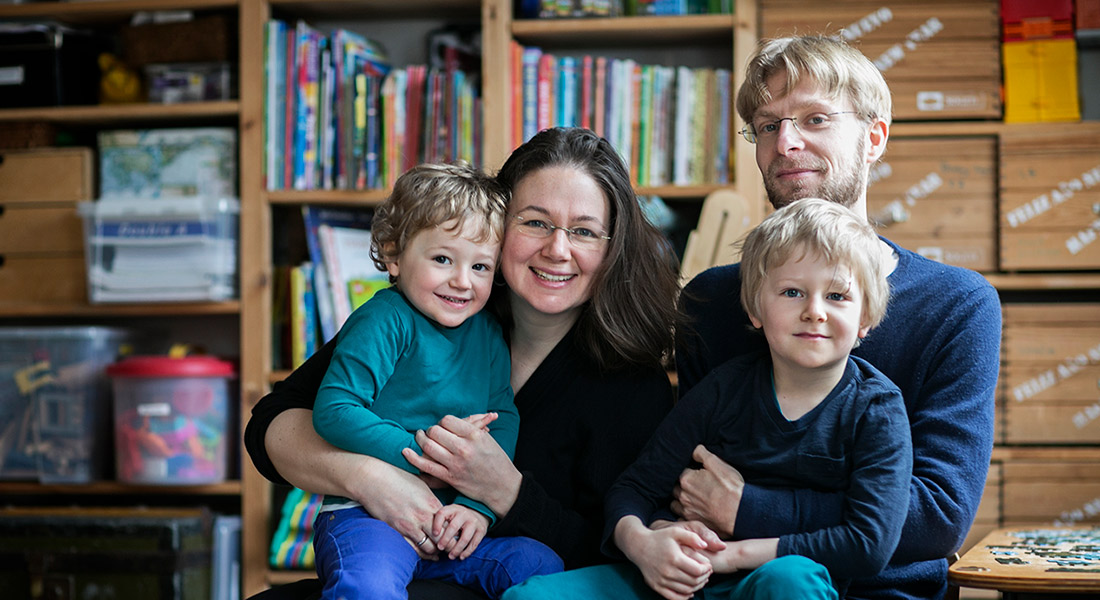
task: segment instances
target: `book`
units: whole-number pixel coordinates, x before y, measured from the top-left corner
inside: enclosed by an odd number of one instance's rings
[[[318,232],[333,298],[334,319],[337,329],[342,326],[353,311],[369,299],[378,290],[389,286],[388,273],[377,268],[370,256],[370,244],[371,236],[368,230],[332,226],[323,224],[318,227]]]
[[[313,284],[322,344],[335,337],[338,327],[335,313],[332,283],[329,279],[329,273],[320,239],[319,228],[323,225],[369,230],[372,213],[368,210],[322,207],[304,205],[301,209],[309,258],[315,267],[313,271]]]
[[[291,268],[289,273],[290,343],[290,368],[297,368],[318,349],[317,306],[314,292],[313,277],[314,265],[309,261]]]

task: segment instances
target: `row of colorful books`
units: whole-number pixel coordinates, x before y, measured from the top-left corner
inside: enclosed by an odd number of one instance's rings
[[[593,129],[612,144],[628,164],[635,184],[641,186],[686,185],[730,182],[733,156],[731,150],[731,72],[727,69],[696,68],[641,64],[633,60],[587,55],[579,56],[559,56],[536,47],[512,43],[511,125],[513,145],[517,146],[544,128],[555,126],[579,126]]]
[[[732,10],[732,0],[520,0],[517,13],[520,18],[550,18],[661,15],[714,14],[730,14]]]
[[[301,209],[308,256],[307,261],[277,269],[273,309],[275,338],[273,364],[294,369],[334,336],[352,312],[379,290],[389,285],[388,273],[377,269],[370,257],[370,225],[372,213],[369,209],[336,208],[305,205]]]
[[[478,77],[447,63],[441,69],[418,64],[394,69],[379,45],[354,32],[338,29],[327,36],[301,19],[293,24],[273,19],[265,27],[265,182],[267,189],[370,189],[391,187],[399,174],[417,163],[461,160],[480,165],[481,104]]]

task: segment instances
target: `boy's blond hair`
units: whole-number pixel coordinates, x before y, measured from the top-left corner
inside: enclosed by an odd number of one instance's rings
[[[502,240],[509,194],[493,177],[464,163],[449,164],[422,164],[408,170],[397,179],[393,192],[376,210],[372,219],[371,259],[381,271],[399,257],[413,236],[424,229],[441,226],[450,221],[456,221],[447,231],[460,231],[467,222],[476,226],[477,236],[473,241],[480,243]]]
[[[771,269],[810,253],[821,255],[828,264],[847,266],[863,292],[862,324],[874,328],[884,319],[889,297],[888,274],[881,260],[880,240],[870,225],[851,210],[837,203],[817,198],[807,198],[792,203],[774,212],[748,234],[742,244],[741,267],[741,302],[747,313],[755,317],[760,316],[760,294],[764,280]]]
[[[804,80],[813,81],[825,95],[834,99],[847,98],[861,117],[870,120],[883,119],[888,125],[891,121],[892,100],[889,88],[881,72],[866,56],[840,39],[831,37],[810,35],[762,40],[748,65],[745,79],[737,93],[736,108],[744,123],[752,123],[759,108],[773,99],[766,83],[774,73],[786,72],[786,85],[783,93],[787,93]]]

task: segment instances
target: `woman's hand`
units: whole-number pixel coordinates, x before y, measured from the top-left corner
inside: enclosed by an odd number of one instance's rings
[[[422,456],[407,448],[402,452],[405,458],[423,473],[447,483],[463,495],[480,501],[485,504],[499,516],[507,514],[518,495],[522,476],[507,455],[489,434],[484,419],[474,418],[472,422],[452,416],[446,416],[436,425],[427,430],[416,432],[416,440],[423,452]]]
[[[639,568],[647,585],[667,600],[690,600],[694,594],[706,584],[714,570],[703,553],[712,543],[697,533],[702,525],[682,526],[678,523],[663,522],[654,529],[645,526],[637,517],[629,516],[618,521],[614,534],[616,543],[628,558]],[[722,544],[712,532],[714,542]]]
[[[324,441],[316,432],[312,424],[312,410],[290,409],[274,418],[265,436],[265,445],[276,468],[293,486],[316,493],[344,496],[361,503],[371,515],[385,522],[407,538],[414,547],[432,530],[433,519],[442,504],[421,480],[413,474],[375,458],[341,450]],[[416,549],[422,558],[434,558],[438,551],[429,539]]]

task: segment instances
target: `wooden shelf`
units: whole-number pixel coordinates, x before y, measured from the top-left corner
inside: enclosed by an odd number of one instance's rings
[[[984,274],[985,278],[998,290],[1007,291],[1077,290],[1100,290],[1100,273],[1094,272],[1084,272],[1080,273],[1008,273]]]
[[[70,23],[128,22],[132,15],[137,12],[148,11],[154,8],[158,10],[201,10],[236,9],[238,2],[234,0],[158,0],[155,7],[147,0],[99,0],[84,2],[34,2],[26,4],[0,5],[0,19],[24,19],[47,18],[55,19]]]
[[[890,128],[891,136],[915,137],[926,136],[939,137],[957,135],[998,135],[1008,132],[1048,132],[1071,131],[1080,132],[1083,128],[1087,131],[1093,131],[1100,135],[1100,121],[1029,123],[1006,123],[999,121],[928,121],[926,122],[894,122]]]
[[[293,205],[316,204],[358,206],[375,206],[381,203],[390,194],[389,190],[371,189],[373,190],[279,190],[266,192],[268,202],[274,205]]]
[[[1100,446],[1095,447],[1075,446],[995,446],[993,450],[992,459],[1004,461],[1035,460],[1062,461],[1100,461]]]
[[[178,316],[231,315],[239,314],[241,309],[240,301],[232,301],[191,303],[117,304],[76,305],[62,304],[18,305],[0,305],[0,318],[31,317],[121,317]]]
[[[277,570],[269,568],[266,573],[266,581],[271,585],[278,585],[292,583],[302,579],[313,578],[317,577],[316,571],[301,569],[293,570]]]
[[[239,113],[239,101],[226,101],[166,104],[137,103],[123,104],[0,109],[0,122],[11,121],[44,121],[61,124],[96,126],[131,123],[177,121],[209,121],[220,118],[236,118]]]
[[[94,482],[85,484],[69,483],[43,483],[28,481],[0,481],[0,495],[39,495],[43,494],[135,496],[166,496],[173,495],[196,496],[204,495],[231,496],[241,494],[241,481],[229,481],[215,484],[193,485],[147,485],[127,484],[116,482]]]
[[[518,42],[534,44],[576,44],[610,46],[641,42],[647,45],[663,45],[721,43],[732,44],[734,27],[737,23],[735,15],[723,15],[646,16],[599,18],[529,19],[513,21],[512,32]]]
[[[287,11],[297,18],[314,19],[337,18],[342,20],[365,19],[389,19],[407,17],[416,17],[423,18],[426,12],[437,18],[453,18],[464,17],[477,20],[481,11],[481,2],[477,0],[403,0],[399,2],[386,0],[270,0],[271,8],[276,11]]]

